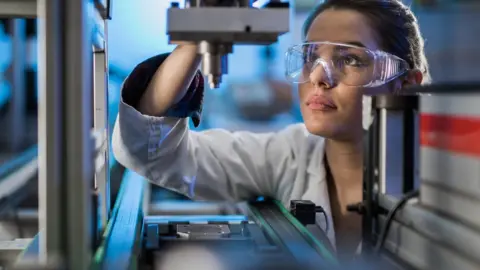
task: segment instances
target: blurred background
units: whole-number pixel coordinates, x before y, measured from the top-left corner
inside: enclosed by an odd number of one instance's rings
[[[220,89],[206,91],[205,105],[201,123],[197,130],[209,128],[225,128],[231,130],[249,130],[257,132],[275,131],[289,124],[302,121],[298,106],[296,90],[283,79],[283,56],[288,46],[301,42],[301,26],[308,13],[319,0],[295,0],[291,23],[291,32],[282,36],[278,43],[268,47],[256,46],[236,46],[229,60],[229,74],[225,77]],[[36,83],[37,61],[36,20],[0,20],[0,125],[3,129],[0,133],[0,164],[9,164],[8,168],[0,165],[0,176],[14,169],[24,159],[36,154],[37,112],[38,97]],[[480,82],[480,22],[480,1],[472,0],[418,0],[406,2],[412,7],[419,19],[421,28],[426,41],[426,50],[434,82]],[[174,47],[168,44],[165,26],[165,15],[171,1],[163,0],[115,0],[113,6],[113,19],[109,25],[109,47],[110,69],[109,101],[110,125],[112,130],[117,114],[122,82],[135,66],[142,61],[154,55],[171,51]],[[18,228],[8,223],[0,222],[0,240],[11,238],[14,233],[30,237],[37,232],[35,228],[29,234],[27,229]],[[469,114],[479,106],[465,106],[457,109],[459,114]],[[3,193],[7,194],[8,188],[0,183],[0,205],[2,200]],[[29,209],[29,200],[18,206],[24,209]],[[30,204],[36,204],[36,198],[32,198]],[[12,220],[19,217],[14,213]],[[27,211],[22,214],[28,216]]]

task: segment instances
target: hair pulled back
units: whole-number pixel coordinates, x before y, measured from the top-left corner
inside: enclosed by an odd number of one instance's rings
[[[382,49],[407,61],[412,69],[419,69],[423,74],[423,79],[422,84],[430,83],[431,79],[427,60],[424,51],[424,40],[420,33],[419,26],[417,19],[411,10],[399,0],[325,0],[322,4],[318,5],[311,13],[305,22],[303,28],[303,37],[305,38],[315,18],[324,11],[330,9],[341,9],[357,11],[366,17],[370,25],[376,33]]]

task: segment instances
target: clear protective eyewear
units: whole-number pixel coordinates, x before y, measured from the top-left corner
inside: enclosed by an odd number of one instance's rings
[[[363,47],[348,44],[328,42],[310,42],[293,46],[288,49],[285,56],[286,78],[293,83],[304,83],[310,81],[312,75],[319,69],[323,72],[331,86],[332,84],[340,82],[348,86],[367,87],[375,87],[387,83],[400,76],[409,70],[409,64],[404,60],[387,52],[370,50]]]

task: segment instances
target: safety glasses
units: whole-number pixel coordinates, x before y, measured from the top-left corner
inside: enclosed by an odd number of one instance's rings
[[[332,85],[340,82],[349,86],[374,87],[382,85],[389,82],[405,73],[409,70],[409,64],[404,60],[387,52],[370,50],[362,47],[348,44],[328,42],[311,42],[293,46],[288,49],[285,56],[286,78],[293,83],[304,83],[310,81],[315,76],[325,76],[322,78]]]

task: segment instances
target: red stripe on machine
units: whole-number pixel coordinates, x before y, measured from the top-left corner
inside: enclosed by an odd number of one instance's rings
[[[427,114],[421,114],[420,121],[420,144],[423,146],[435,148],[477,157],[480,157],[480,117],[455,116],[449,115]]]

